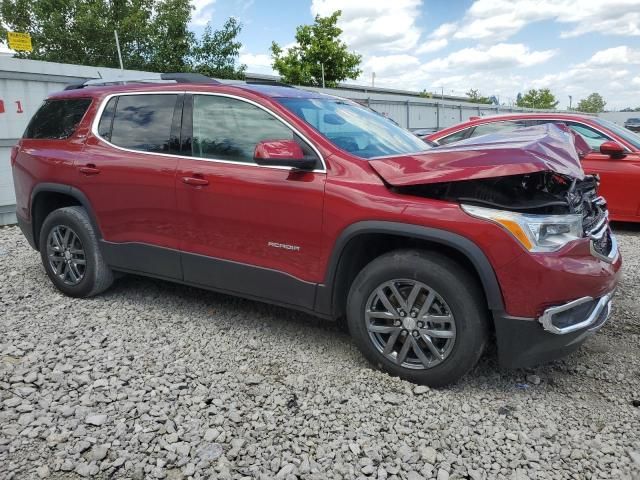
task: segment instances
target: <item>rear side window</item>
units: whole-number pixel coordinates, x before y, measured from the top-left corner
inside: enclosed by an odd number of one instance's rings
[[[118,98],[119,97],[112,97],[109,101],[104,109],[99,123],[98,130],[98,134],[102,137],[110,141],[111,139],[111,134],[113,119]]]
[[[117,146],[130,149],[156,153],[169,153],[171,129],[174,111],[178,95],[172,94],[149,94],[147,95],[124,95],[112,98],[107,105],[104,110],[98,126],[98,131],[101,136]]]
[[[23,137],[30,139],[65,139],[72,135],[75,131],[78,125],[91,103],[91,99],[67,99],[63,100],[46,100],[33,117],[28,126]]]

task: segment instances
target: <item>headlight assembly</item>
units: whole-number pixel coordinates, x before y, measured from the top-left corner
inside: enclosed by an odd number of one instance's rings
[[[500,225],[510,233],[528,250],[532,252],[550,252],[557,251],[569,242],[583,237],[582,220],[581,216],[576,214],[556,215],[547,215],[527,214],[468,205],[462,205],[462,209],[471,216],[492,221]]]

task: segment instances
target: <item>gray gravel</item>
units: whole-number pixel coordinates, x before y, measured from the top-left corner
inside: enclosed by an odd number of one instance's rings
[[[640,227],[628,227],[618,234],[626,262],[626,277],[618,293],[615,314],[609,324],[572,357],[532,370],[500,371],[491,351],[472,374],[451,389],[437,390],[416,386],[371,369],[339,327],[299,313],[154,280],[128,276],[118,281],[107,293],[87,301],[68,298],[57,292],[46,278],[37,253],[30,249],[16,227],[0,228],[0,478],[98,478],[337,479],[362,478],[393,479],[636,479],[640,478]]]

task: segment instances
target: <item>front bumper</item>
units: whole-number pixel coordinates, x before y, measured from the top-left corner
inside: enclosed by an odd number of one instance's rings
[[[585,297],[557,306],[548,308],[539,319],[514,318],[504,314],[494,314],[494,321],[496,332],[500,365],[507,368],[517,368],[533,366],[563,357],[574,351],[590,336],[601,328],[611,315],[613,291],[598,298]]]

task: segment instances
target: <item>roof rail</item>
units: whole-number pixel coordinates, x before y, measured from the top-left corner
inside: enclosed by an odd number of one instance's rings
[[[292,88],[296,88],[295,86],[287,83],[282,82],[278,80],[266,79],[251,79],[249,80],[245,80],[245,83],[249,85],[266,85],[286,87]]]
[[[76,83],[67,85],[64,90],[72,90],[95,86],[122,85],[140,83],[196,83],[219,84],[222,83],[202,74],[196,73],[174,72],[176,73],[161,73],[158,77],[141,78],[137,79],[131,78],[114,78],[110,79],[106,78],[93,79],[89,79],[82,83]]]
[[[211,78],[199,73],[191,73],[178,72],[174,73],[163,73],[159,75],[162,80],[172,80],[178,83],[200,83],[221,84],[221,82]]]

